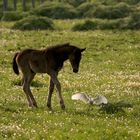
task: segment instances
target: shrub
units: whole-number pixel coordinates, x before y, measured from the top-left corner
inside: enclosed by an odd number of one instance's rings
[[[98,6],[94,13],[93,12],[93,16],[97,17],[95,18],[111,19],[123,18],[128,16],[131,10],[129,6],[127,4],[123,3],[119,3],[118,5],[114,6],[106,6],[102,5]]]
[[[23,17],[21,13],[17,12],[13,11],[15,12],[11,11],[5,11],[4,13],[3,11],[3,16],[1,18],[2,21],[16,21],[22,19],[22,17]]]
[[[92,20],[87,20],[83,23],[77,24],[71,29],[74,31],[80,31],[93,30],[98,29],[105,30],[120,29],[118,30],[123,29],[129,29],[128,26],[129,20],[130,22],[129,18],[124,19],[106,20],[99,19],[97,20],[98,19],[91,21]]]
[[[77,17],[77,11],[72,7],[74,6],[69,5],[69,4],[52,2],[49,2],[45,3],[42,5],[38,7],[34,10],[31,13],[41,16],[46,16],[50,18],[57,19],[72,19]]]
[[[126,28],[133,29],[140,29],[140,13],[133,13],[130,18],[130,21],[128,23],[128,27]]]
[[[120,20],[98,20],[90,21],[92,20],[87,20],[82,24],[78,24],[73,27],[72,30],[77,31],[81,31],[92,30],[99,29],[103,30],[114,29],[120,29],[121,26],[120,26],[123,21],[119,19]]]
[[[123,21],[121,20],[102,20],[104,21],[100,22],[98,27],[100,27],[98,28],[104,30],[111,29],[120,29],[121,23],[123,23]]]
[[[79,17],[93,17],[93,13],[95,12],[97,5],[97,4],[87,2],[82,4],[78,7],[77,8],[79,14]]]
[[[140,0],[91,0],[89,1],[94,1],[94,2],[106,5],[114,5],[119,3],[124,2],[130,5],[134,5],[140,2]]]
[[[87,0],[65,0],[66,2],[76,7],[82,4],[83,3],[87,2]]]
[[[12,27],[13,29],[26,30],[40,30],[47,29],[52,30],[54,29],[54,25],[52,21],[51,19],[50,21],[50,19],[46,17],[41,17],[32,16],[25,18],[15,23],[13,27]]]
[[[80,31],[93,30],[98,28],[98,23],[99,22],[95,21],[86,20],[85,22],[81,24],[80,22],[80,24],[76,24],[72,29],[74,31]]]
[[[128,28],[128,24],[130,20],[130,18],[128,16],[127,18],[119,19],[120,24],[119,25],[119,29],[121,30],[126,29],[130,29]]]
[[[133,30],[138,29],[140,29],[140,13],[138,12],[134,13],[132,13],[130,17],[123,19],[121,19],[120,29],[135,29]]]
[[[3,3],[1,1],[0,4],[0,19],[1,19],[3,15],[3,10],[2,12],[3,7]]]
[[[2,10],[1,12],[0,10],[0,20],[2,18],[3,14]]]
[[[129,4],[136,4],[140,2],[139,0],[125,0],[125,2],[127,2]]]

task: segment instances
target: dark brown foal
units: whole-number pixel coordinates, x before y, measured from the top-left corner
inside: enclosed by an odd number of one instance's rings
[[[63,110],[65,107],[65,106],[63,98],[61,94],[61,85],[57,77],[59,72],[63,66],[64,60],[65,62],[68,58],[69,59],[73,69],[73,72],[77,73],[79,69],[79,66],[81,58],[81,53],[86,49],[81,49],[68,43],[60,45],[58,45],[50,47],[46,49],[41,50],[27,49],[15,54],[14,58],[13,59],[13,69],[16,74],[19,74],[19,70],[20,68],[23,78],[23,89],[25,93],[30,107],[37,107],[37,104],[31,91],[30,88],[31,81],[32,81],[36,73],[47,73],[50,77],[49,93],[48,98],[47,105],[50,109],[51,107],[51,100],[53,91],[55,86],[56,86],[58,93],[59,98],[61,107]]]

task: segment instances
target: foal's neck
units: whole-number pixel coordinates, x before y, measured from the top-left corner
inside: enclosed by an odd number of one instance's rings
[[[68,59],[69,59],[70,54],[73,52],[74,48],[75,47],[66,47],[61,50],[60,49],[61,58],[62,56],[64,61]]]

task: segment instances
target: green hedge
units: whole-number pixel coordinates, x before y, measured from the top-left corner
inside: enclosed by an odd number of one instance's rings
[[[89,0],[64,0],[71,5],[72,5],[76,7],[82,4],[83,3],[87,2]]]
[[[1,12],[0,10],[0,20],[2,18],[3,14],[2,10]]]
[[[15,21],[19,20],[23,18],[23,15],[21,13],[13,11],[6,11],[4,12],[3,13],[3,14],[1,18],[2,21]]]
[[[79,23],[77,24],[73,27],[72,28],[73,31],[81,31],[94,30],[98,28],[98,22],[96,21],[87,20],[83,23]]]
[[[52,30],[54,29],[54,25],[51,19],[50,19],[46,17],[42,17],[30,16],[28,17],[23,19],[15,23],[13,27],[12,28],[12,29],[27,30],[42,30],[46,29],[48,30]]]
[[[140,29],[140,13],[133,13],[131,16],[130,20],[128,24],[128,28],[133,29]]]
[[[97,18],[108,19],[114,19],[127,17],[131,11],[131,9],[127,4],[123,3],[119,3],[119,4],[115,6],[111,6],[99,5],[93,14],[93,16]]]
[[[122,2],[117,4],[118,5],[104,5],[91,2],[88,2],[81,4],[77,9],[79,13],[79,17],[84,18],[82,17],[95,18],[108,19],[112,19],[123,18],[129,16],[129,15],[132,11],[132,7],[128,5],[127,4]]]
[[[91,20],[93,21],[89,20],[85,20],[85,21],[86,22],[77,24],[71,29],[74,31],[81,31],[94,30],[99,29],[103,30],[110,29],[120,29],[121,21],[122,20]]]
[[[72,19],[77,17],[77,13],[76,9],[72,6],[68,4],[64,3],[48,2],[47,2],[42,5],[38,7],[32,11],[31,10],[31,14],[33,14],[41,16],[46,16],[50,18],[57,19]]]
[[[97,4],[92,3],[88,2],[84,3],[77,7],[78,12],[78,16],[81,18],[86,17],[93,17],[93,13],[94,13],[97,7]]]
[[[86,20],[82,23],[79,23],[73,26],[72,29],[74,31],[81,31],[94,30],[98,29],[103,30],[117,29],[121,30],[130,29],[140,29],[140,13],[137,13],[133,14],[128,18],[119,19],[111,20],[93,19],[95,20]]]

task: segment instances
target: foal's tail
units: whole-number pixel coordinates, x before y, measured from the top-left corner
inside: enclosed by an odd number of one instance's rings
[[[19,71],[18,66],[16,60],[16,58],[19,53],[16,53],[13,59],[12,65],[13,67],[14,72],[18,75],[19,75]]]

